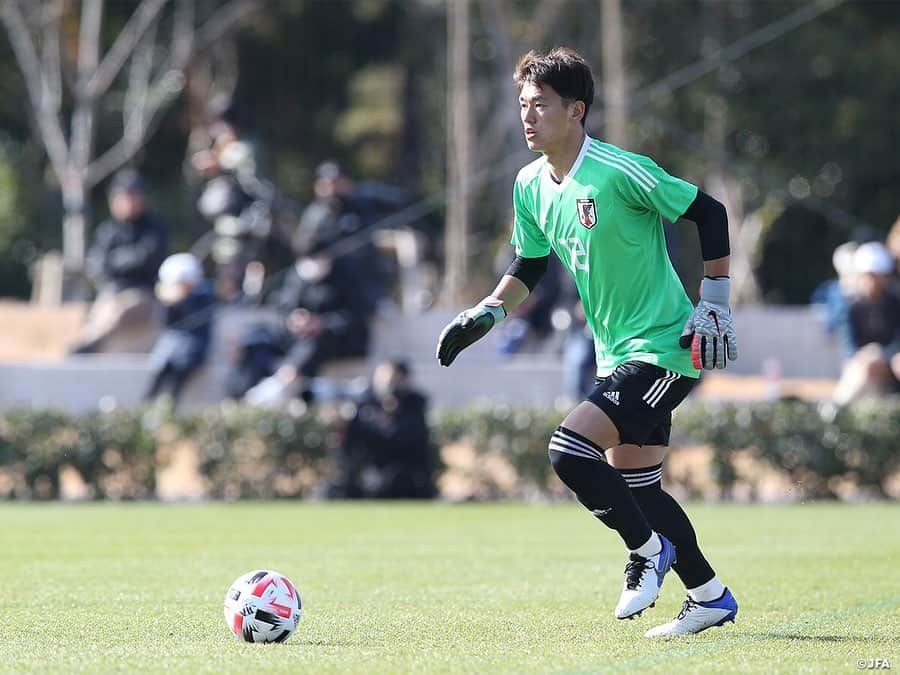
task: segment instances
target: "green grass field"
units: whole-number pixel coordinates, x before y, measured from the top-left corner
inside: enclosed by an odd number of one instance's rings
[[[466,672],[470,673],[705,672],[854,672],[859,659],[888,659],[900,669],[900,509],[897,505],[695,506],[689,508],[711,561],[742,604],[737,624],[689,638],[653,642],[642,637],[646,628],[669,619],[679,608],[684,593],[676,576],[668,577],[657,607],[636,621],[618,622],[611,616],[621,585],[625,557],[619,539],[577,506],[245,503],[200,505],[102,504],[7,505],[0,507],[0,672],[234,672],[301,673]],[[242,572],[267,567],[286,573],[302,592],[304,615],[297,633],[283,645],[242,644],[226,629],[221,605],[227,585]]]

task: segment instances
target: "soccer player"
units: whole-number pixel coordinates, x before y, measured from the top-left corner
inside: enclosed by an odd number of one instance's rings
[[[693,185],[668,174],[652,160],[589,137],[583,126],[595,94],[592,73],[584,59],[571,49],[557,48],[545,54],[529,52],[519,62],[514,76],[527,146],[543,155],[520,170],[512,192],[515,215],[512,240],[517,256],[492,293],[477,305],[460,313],[441,333],[436,354],[440,364],[449,367],[462,350],[480,338],[526,298],[544,272],[552,249],[575,280],[595,342],[598,372],[595,389],[563,421],[549,440],[549,459],[556,473],[593,515],[620,535],[629,551],[622,594],[614,612],[617,619],[634,618],[656,602],[664,576],[673,568],[687,588],[687,599],[674,620],[646,632],[648,637],[695,633],[734,620],[738,606],[731,592],[723,585],[700,550],[691,521],[676,501],[661,488],[662,465],[669,441],[672,411],[697,383],[700,369],[722,368],[738,355],[729,304],[729,247],[726,212],[722,204]],[[674,221],[683,216],[697,223],[705,272],[697,308],[693,308],[666,253],[662,219]]]

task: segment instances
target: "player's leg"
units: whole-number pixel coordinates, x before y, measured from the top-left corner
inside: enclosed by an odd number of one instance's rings
[[[626,569],[625,587],[614,614],[621,619],[634,617],[653,604],[658,596],[659,588],[675,557],[674,547],[664,537],[660,537],[651,529],[621,474],[605,462],[603,448],[618,445],[619,434],[615,424],[609,416],[592,402],[586,401],[574,409],[554,433],[550,443],[550,461],[559,477],[576,495],[581,503],[606,525],[619,533],[631,553]]]
[[[670,422],[668,417],[655,428],[647,440],[655,445],[620,445],[606,452],[609,462],[619,470],[651,525],[655,530],[673,542],[678,553],[678,559],[674,568],[687,588],[688,597],[678,615],[671,621],[648,631],[647,635],[653,637],[666,635],[695,633],[735,619],[738,605],[730,592],[721,582],[699,548],[695,531],[687,515],[675,499],[661,488],[662,464],[668,449]]]
[[[552,466],[559,477],[575,494],[581,503],[607,526],[619,533],[628,549],[638,549],[654,536],[622,476],[604,460],[603,447],[613,443],[618,436],[615,426],[603,412],[588,402],[584,402],[571,412],[554,433],[549,443],[549,455]]]
[[[704,601],[722,596],[724,589],[700,551],[694,530],[686,514],[670,495],[662,491],[660,483],[663,460],[667,451],[671,426],[671,412],[690,392],[697,380],[656,366],[640,362],[629,362],[619,366],[610,378],[591,393],[589,399],[604,410],[614,421],[619,434],[618,443],[607,448],[605,455],[610,464],[620,471],[647,521],[662,539],[672,542],[677,553],[676,569],[697,600]],[[628,592],[627,574],[623,599]]]
[[[665,445],[642,446],[620,445],[607,451],[606,456],[611,465],[619,470],[650,524],[655,530],[664,535],[677,547],[678,559],[673,568],[688,589],[698,588],[715,580],[715,573],[700,550],[694,529],[687,515],[675,499],[661,488],[662,464],[668,449]]]

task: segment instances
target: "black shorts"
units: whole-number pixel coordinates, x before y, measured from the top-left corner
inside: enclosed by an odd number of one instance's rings
[[[671,428],[671,414],[699,380],[651,364],[635,361],[630,361],[619,365],[609,376],[596,379],[594,388],[586,399],[603,409],[619,430],[621,444],[668,446]]]

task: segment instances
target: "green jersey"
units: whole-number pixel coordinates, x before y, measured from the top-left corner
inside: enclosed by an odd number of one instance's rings
[[[518,255],[527,258],[544,257],[554,250],[574,279],[594,338],[598,375],[606,376],[618,365],[629,360],[644,361],[695,379],[700,373],[691,363],[691,351],[679,347],[679,338],[693,307],[667,255],[662,220],[676,221],[696,198],[697,187],[666,173],[650,158],[634,154],[586,136],[581,151],[565,179],[559,184],[552,179],[545,156],[520,170],[513,191],[515,218],[512,239]]]

